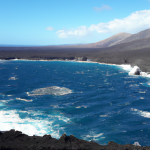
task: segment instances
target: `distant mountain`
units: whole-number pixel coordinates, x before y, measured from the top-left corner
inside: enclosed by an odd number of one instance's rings
[[[112,36],[111,37],[98,42],[90,44],[88,44],[88,47],[93,48],[103,48],[108,47],[114,44],[115,43],[125,39],[128,37],[129,37],[133,34],[122,32],[117,34],[116,34]]]
[[[110,47],[105,48],[105,51],[117,51],[115,52],[119,51],[117,52],[121,51],[132,50],[136,50],[141,49],[150,48],[150,37],[148,38],[140,39],[133,41],[125,43],[118,44]]]
[[[121,33],[116,34],[108,38],[98,42],[89,44],[81,45],[73,45],[67,48],[104,48],[108,50],[110,49],[111,50],[123,51],[124,50],[134,50],[146,48],[150,48],[150,29],[146,29],[148,30],[144,30],[136,34],[131,34],[123,32]]]
[[[140,32],[136,33],[138,34],[133,34],[130,36],[126,38],[116,42],[111,45],[111,46],[123,43],[125,43],[138,40],[146,38],[149,38],[150,36],[150,29],[145,29],[147,30],[144,30]]]
[[[56,47],[65,48],[103,48],[108,47],[114,44],[115,43],[125,39],[128,37],[129,37],[133,34],[123,32],[121,33],[119,33],[112,36],[108,38],[98,42],[89,44],[85,44],[81,45],[83,44],[79,45],[59,45]]]

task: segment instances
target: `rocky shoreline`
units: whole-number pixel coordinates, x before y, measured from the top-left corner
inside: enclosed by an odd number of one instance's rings
[[[70,60],[85,61],[88,59],[92,60],[94,62],[110,64],[115,64],[119,65],[124,64],[130,64],[133,66],[138,66],[142,71],[146,72],[150,72],[150,52],[149,48],[144,49],[132,50],[121,50],[121,48],[117,49],[113,48],[114,47],[108,48],[66,48],[48,47],[44,46],[46,47],[0,47],[0,59],[6,60],[15,59],[19,59],[38,60]]]
[[[2,132],[0,132],[0,150],[150,150],[150,146],[138,146],[129,144],[123,145],[118,144],[112,141],[108,142],[108,144],[106,145],[100,145],[96,143],[93,141],[87,142],[89,141],[82,140],[77,138],[72,135],[68,136],[65,134],[64,134],[58,139],[52,138],[51,135],[44,135],[43,137],[37,136],[29,136],[19,131],[11,130],[10,131]]]

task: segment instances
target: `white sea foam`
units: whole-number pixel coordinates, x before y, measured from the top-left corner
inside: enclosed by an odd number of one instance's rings
[[[129,72],[129,75],[136,75],[137,72],[139,72],[139,75],[145,77],[150,77],[150,73],[144,72],[142,72],[138,66],[131,67],[133,66],[130,65],[120,65],[118,66],[123,67],[121,68]]]
[[[15,98],[18,100],[29,102],[30,102],[34,101],[32,99],[30,100],[19,98]]]
[[[58,95],[56,96],[64,95],[72,93],[72,90],[69,89],[64,87],[52,86],[53,87],[49,87],[36,89],[30,92],[27,92],[28,96],[45,95]]]
[[[106,137],[102,137],[103,133],[96,134],[92,132],[88,135],[84,135],[82,136],[84,140],[91,140],[89,141],[94,140],[95,141],[101,139],[101,138],[105,138]]]
[[[87,106],[82,105],[80,106],[75,107],[78,109],[84,107],[82,108],[87,108]]]
[[[18,130],[29,135],[41,135],[46,134],[46,131],[44,129],[44,124],[40,123],[40,121],[38,120],[28,119],[30,118],[26,119],[20,119],[19,114],[16,114],[16,111],[0,111],[0,116],[1,120],[0,127],[2,131],[6,131],[12,129]],[[38,128],[42,127],[40,126],[43,126],[43,129],[39,131]]]
[[[48,115],[49,118],[54,118],[52,119],[56,118],[54,119],[58,118],[57,119],[67,123],[70,123],[70,119],[66,117],[58,115]]]
[[[144,97],[140,97],[140,99],[144,99]]]
[[[98,115],[101,117],[108,117],[108,115]]]
[[[99,137],[103,135],[103,133],[98,134],[88,135],[85,137],[95,137],[93,138]]]
[[[46,134],[51,134],[53,137],[58,138],[60,137],[59,132],[60,129],[62,129],[57,122],[57,120],[61,120],[66,123],[70,122],[69,121],[69,119],[65,117],[58,115],[49,115],[46,117],[51,118],[51,121],[45,120],[28,118],[22,119],[20,118],[18,112],[15,110],[11,110],[9,111],[0,111],[0,116],[1,120],[0,127],[1,131],[6,131],[12,129],[18,130],[21,131],[26,134],[31,135],[29,136],[35,135],[42,136]],[[21,113],[25,113],[37,115],[41,115],[40,114],[39,112],[25,111],[18,111]],[[57,126],[54,127],[54,126],[55,122]]]
[[[131,108],[131,111],[134,111],[135,113],[140,115],[141,116],[145,117],[146,118],[150,118],[150,112],[146,111],[139,110],[137,109]]]
[[[136,84],[130,84],[129,87],[138,87],[140,85]]]
[[[10,100],[0,100],[0,102],[6,103]]]
[[[4,60],[0,59],[0,63],[4,63],[8,60]]]
[[[150,87],[150,83],[148,82],[146,83],[139,83],[142,85],[148,87]]]
[[[140,142],[133,142],[135,143],[132,145],[138,146],[142,146],[138,143]]]
[[[129,73],[129,75],[140,75],[141,70],[140,69],[138,66],[134,66]]]
[[[137,66],[132,67],[131,65],[120,65],[120,67],[124,70],[128,71],[129,73],[129,75],[136,75],[134,74],[138,71],[141,72],[140,68]]]
[[[150,74],[145,72],[140,72],[140,75],[144,77],[150,77]]]
[[[146,93],[146,91],[139,91],[139,93]]]
[[[11,100],[0,100],[0,107],[7,106],[4,104],[9,103],[7,102]]]
[[[124,70],[128,71],[131,71],[132,68],[131,65],[120,65],[120,68],[121,66]]]
[[[17,80],[18,78],[17,79],[14,75],[14,77],[10,77],[9,80]]]

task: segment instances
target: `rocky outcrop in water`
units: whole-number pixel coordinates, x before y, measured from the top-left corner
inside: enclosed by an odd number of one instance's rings
[[[44,135],[43,137],[37,136],[29,136],[25,134],[22,134],[22,132],[13,130],[9,130],[11,131],[1,132],[0,133],[0,150],[150,150],[150,147],[137,146],[129,144],[123,145],[118,144],[112,141],[108,142],[108,145],[100,145],[92,141],[90,142],[83,140],[77,138],[72,135],[68,136],[65,134],[62,135],[58,140],[54,138],[51,137],[51,135]]]
[[[141,71],[139,67],[138,66],[134,66],[133,68],[129,73],[129,75],[140,75]]]

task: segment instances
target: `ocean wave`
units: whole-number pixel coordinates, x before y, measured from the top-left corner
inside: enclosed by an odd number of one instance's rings
[[[0,63],[5,63],[7,61],[5,60],[0,59]]]
[[[69,89],[64,87],[52,86],[53,87],[49,87],[36,89],[30,92],[27,92],[28,96],[45,95],[55,95],[59,96],[68,94],[72,93],[72,90]]]
[[[138,87],[140,85],[136,84],[130,84],[129,87]]]
[[[130,71],[131,71],[132,68],[131,65],[120,65],[120,66],[123,70]]]
[[[75,107],[78,109],[81,108],[87,108],[87,106],[82,105],[80,106]]]
[[[146,93],[146,91],[139,91],[139,93]]]
[[[129,73],[127,74],[132,75],[139,75],[144,77],[148,77],[149,78],[150,77],[150,73],[145,72],[141,71],[139,67],[137,66],[133,66],[133,67],[130,65],[120,65],[120,67],[124,70],[128,71]]]
[[[2,107],[6,106],[6,103],[9,103],[7,102],[11,100],[0,100],[0,107]]]
[[[45,120],[41,119],[38,117],[40,119],[34,119],[30,117],[27,117],[23,119],[20,118],[19,114],[22,113],[26,113],[30,115],[36,116],[40,115],[40,112],[25,111],[21,111],[17,112],[16,110],[11,110],[7,111],[0,111],[0,116],[1,120],[0,127],[1,131],[7,131],[11,129],[13,129],[21,131],[25,134],[31,136],[35,135],[42,136],[46,134],[51,134],[53,137],[58,138],[60,137],[59,130],[63,130],[64,128],[65,127],[61,127],[60,122],[57,121],[60,120],[66,124],[67,122],[68,124],[69,119],[63,116],[57,115],[48,115],[47,117],[51,118],[51,121],[48,121],[46,118]]]
[[[10,77],[9,80],[17,80],[18,78],[17,79],[14,75],[14,77]]]
[[[85,140],[89,140],[89,141],[93,140],[96,141],[100,139],[105,138],[103,135],[105,133],[102,133],[96,134],[92,132],[91,134],[91,131],[89,135],[82,135],[83,139]]]
[[[99,115],[99,117],[108,117],[108,115]]]
[[[148,82],[146,83],[139,83],[142,85],[146,87],[150,87],[150,83]]]
[[[88,135],[85,137],[95,137],[93,138],[99,137],[103,135],[103,133],[98,134]]]
[[[10,100],[0,100],[0,102],[6,103]]]
[[[30,100],[20,98],[16,98],[16,100],[19,100],[28,102],[32,102],[33,100],[32,99]]]
[[[18,130],[21,131],[26,134],[31,135],[41,135],[46,134],[46,130],[45,132],[43,125],[44,127],[44,123],[40,123],[40,120],[35,120],[27,118],[26,119],[22,119],[19,117],[19,113],[18,115],[15,110],[11,110],[13,111],[0,111],[0,115],[1,121],[0,127],[2,131],[6,131],[12,129]],[[43,129],[39,131],[40,130],[36,129],[41,127],[43,127]]]
[[[140,115],[141,116],[145,117],[146,118],[150,118],[150,112],[146,111],[139,110],[137,109],[131,108],[131,111],[133,111]]]

